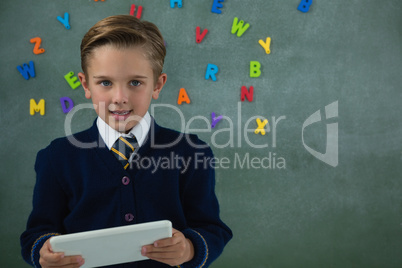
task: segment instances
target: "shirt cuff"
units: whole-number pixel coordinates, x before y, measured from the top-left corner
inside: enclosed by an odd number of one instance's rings
[[[182,268],[200,268],[204,267],[208,259],[208,246],[205,239],[204,238],[200,233],[192,229],[185,229],[182,233],[184,234],[186,238],[190,239],[193,244],[194,248],[194,256],[192,260],[183,264],[177,267]]]
[[[43,245],[50,237],[60,235],[59,233],[46,233],[48,234],[44,234],[37,239],[34,243],[31,250],[31,260],[32,264],[35,268],[37,267],[41,267],[40,263],[39,265],[39,260],[40,256],[39,252]]]

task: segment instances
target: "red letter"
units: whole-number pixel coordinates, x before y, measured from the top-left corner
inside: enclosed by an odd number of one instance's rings
[[[248,98],[246,99],[250,102],[254,101],[253,100],[253,86],[250,86],[250,87],[249,91],[248,91],[246,86],[242,86],[241,89],[241,101],[244,101],[246,96]]]
[[[196,41],[197,43],[201,43],[201,42],[204,38],[207,33],[208,33],[208,29],[204,29],[202,33],[200,33],[201,29],[198,25],[196,28]]]

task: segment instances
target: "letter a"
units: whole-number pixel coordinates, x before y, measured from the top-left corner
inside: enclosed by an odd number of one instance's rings
[[[37,105],[36,101],[34,99],[30,99],[30,115],[34,115],[36,111],[41,113],[39,114],[43,116],[45,113],[45,100],[43,99],[41,99]]]
[[[190,104],[190,100],[186,91],[184,88],[181,88],[179,94],[178,100],[177,102],[179,106],[180,104],[181,106],[182,102],[187,102],[185,103]]]
[[[250,24],[248,23],[244,25],[244,21],[242,20],[239,21],[239,20],[236,16],[233,21],[231,33],[234,34],[237,32],[237,36],[239,37],[242,36],[245,31],[249,28]]]
[[[210,77],[213,81],[216,81],[217,80],[216,76],[216,72],[217,73],[219,69],[218,66],[217,66],[213,64],[208,64],[206,72],[205,78],[207,81]]]
[[[250,61],[250,77],[259,77],[261,74],[261,69],[260,71],[261,65],[258,61]]]

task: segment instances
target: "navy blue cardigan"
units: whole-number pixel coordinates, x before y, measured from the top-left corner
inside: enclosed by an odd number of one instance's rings
[[[38,153],[35,165],[37,177],[33,199],[33,209],[28,220],[27,229],[21,236],[22,256],[29,264],[39,267],[39,251],[45,241],[53,235],[79,232],[166,219],[172,221],[173,227],[184,233],[193,243],[195,250],[195,255],[192,261],[185,263],[180,267],[206,267],[220,255],[225,245],[232,237],[231,230],[220,220],[218,203],[214,190],[215,184],[214,171],[210,164],[213,155],[211,149],[195,135],[184,134],[159,126],[152,120],[151,128],[146,141],[140,148],[130,168],[124,170],[121,164],[110,152],[99,134],[96,123],[89,129],[69,137],[56,139],[49,146]],[[161,268],[170,266],[150,260],[118,265],[111,267]],[[183,165],[182,160],[190,159],[189,166]]]

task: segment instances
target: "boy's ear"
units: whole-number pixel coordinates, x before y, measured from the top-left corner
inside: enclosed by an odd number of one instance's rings
[[[92,98],[91,97],[91,93],[88,86],[88,82],[84,73],[80,72],[78,73],[78,77],[80,81],[82,86],[83,86],[85,93],[85,97],[88,99]]]
[[[152,93],[152,98],[156,100],[158,97],[162,89],[165,84],[167,79],[167,75],[164,73],[162,73],[159,77],[155,85],[155,87]]]

